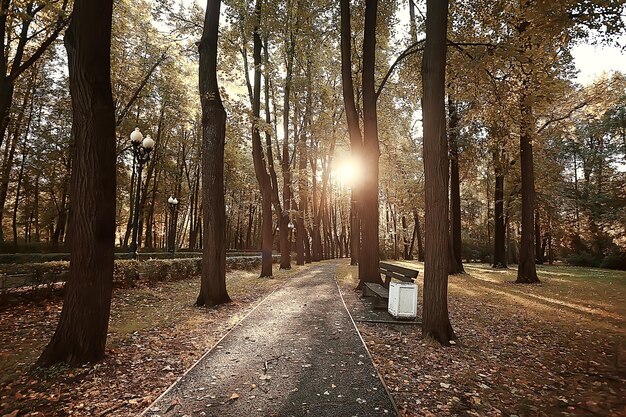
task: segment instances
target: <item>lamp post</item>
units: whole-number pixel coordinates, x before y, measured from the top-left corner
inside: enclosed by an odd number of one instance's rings
[[[138,223],[141,187],[141,178],[143,166],[150,160],[150,153],[154,147],[155,142],[149,135],[144,138],[138,127],[135,130],[130,134],[134,163],[137,169],[137,180],[135,196],[135,202],[133,218],[133,226],[132,239],[130,249],[130,255],[131,259],[137,259],[138,237]]]
[[[170,229],[168,241],[168,247],[169,245],[168,251],[175,255],[176,243],[176,227],[177,223],[176,218],[178,203],[177,198],[170,196],[167,201],[171,212],[170,225]]]

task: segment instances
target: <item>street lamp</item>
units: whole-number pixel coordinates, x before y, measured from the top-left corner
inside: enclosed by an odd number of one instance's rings
[[[150,153],[154,147],[155,143],[154,141],[149,135],[144,138],[139,128],[135,128],[135,130],[130,134],[134,163],[137,169],[137,180],[135,198],[135,204],[133,218],[133,228],[132,239],[130,249],[130,257],[133,259],[137,259],[138,237],[138,223],[141,187],[141,178],[143,166],[150,160]]]
[[[175,253],[176,243],[176,223],[177,225],[176,217],[178,202],[177,198],[170,196],[167,201],[171,212],[170,227],[170,233],[168,241],[169,246],[168,250],[173,254]]]

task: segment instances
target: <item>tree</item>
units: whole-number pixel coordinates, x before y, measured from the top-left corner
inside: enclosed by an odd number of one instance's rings
[[[353,158],[365,168],[359,186],[353,187],[352,196],[351,228],[352,234],[352,250],[353,262],[358,259],[359,271],[359,288],[366,282],[382,283],[379,271],[379,208],[378,193],[379,169],[378,165],[380,153],[379,148],[375,81],[377,0],[369,0],[365,2],[365,19],[363,45],[362,78],[363,112],[363,135],[361,136],[354,94],[350,45],[351,34],[349,1],[340,1],[341,14],[342,86]],[[358,253],[355,249],[356,244],[359,244]],[[357,210],[354,201],[359,201]]]
[[[448,191],[448,150],[446,134],[445,93],[446,37],[447,27],[448,1],[427,0],[426,31],[426,38],[421,72],[424,97],[423,102],[425,197],[425,238],[424,299],[422,332],[424,337],[431,337],[446,346],[455,336],[449,320],[447,299],[448,269],[449,257],[445,255],[449,250]]]
[[[448,135],[449,139],[450,169],[450,256],[450,274],[465,273],[462,261],[461,215],[460,181],[459,174],[459,119],[457,107],[457,103],[448,95],[449,129]]]
[[[359,214],[361,222],[361,243],[359,263],[359,285],[368,282],[380,283],[379,260],[379,203],[378,199],[379,183],[379,148],[375,80],[376,23],[378,0],[365,0],[365,21],[363,47],[363,64],[362,83],[363,105],[363,141],[362,162],[365,169],[360,193],[361,203]]]
[[[4,46],[0,52],[0,145],[3,144],[10,122],[16,83],[24,72],[34,65],[56,39],[67,23],[68,1],[64,0],[60,5],[55,2],[19,2],[11,0],[1,0],[0,5],[0,37],[3,41]],[[3,240],[3,230],[1,226],[6,200],[6,192],[0,196],[0,241]],[[4,170],[11,170],[14,161],[10,158],[5,161]],[[33,23],[39,27],[36,31],[31,30]],[[17,33],[13,33],[14,29],[17,29]]]
[[[350,0],[340,0],[340,12],[341,20],[340,24],[341,40],[341,70],[343,95],[346,117],[350,139],[350,146],[354,161],[360,161],[360,157],[363,140],[359,123],[359,117],[356,109],[352,71],[352,61],[351,48],[352,34],[350,18]],[[361,242],[360,223],[358,208],[358,184],[354,183],[352,187],[350,215],[351,241],[351,265],[357,265],[359,258],[359,250]]]
[[[504,152],[499,150],[495,150],[493,160],[495,179],[494,206],[494,246],[492,267],[497,268],[507,268],[506,244],[504,202],[504,189],[505,175],[503,166],[504,162]]]
[[[104,356],[112,294],[116,193],[115,119],[110,76],[110,54],[113,0],[94,2],[87,0],[75,0],[71,22],[65,36],[65,43],[68,55],[69,75],[73,114],[72,133],[74,141],[74,149],[71,190],[74,200],[82,203],[75,205],[71,219],[72,234],[69,278],[66,285],[63,308],[55,333],[39,359],[37,364],[45,366],[61,362],[77,365],[100,360]]]
[[[261,68],[261,54],[262,44],[260,28],[262,4],[262,0],[257,0],[254,13],[253,53],[254,71],[254,83],[253,92],[251,97],[252,101],[253,118],[252,123],[252,149],[255,172],[261,193],[262,204],[262,208],[261,212],[262,216],[261,230],[262,240],[262,254],[261,277],[272,277],[272,188],[270,176],[267,171],[267,164],[264,155],[263,147],[261,143],[260,130]]]
[[[202,182],[203,222],[204,228],[201,286],[196,305],[201,306],[211,306],[231,301],[227,292],[225,277],[226,255],[226,217],[224,195],[224,153],[226,126],[226,113],[221,100],[217,77],[217,58],[219,21],[221,0],[207,0],[207,6],[203,34],[199,44],[199,84],[202,112],[203,145],[202,150]]]

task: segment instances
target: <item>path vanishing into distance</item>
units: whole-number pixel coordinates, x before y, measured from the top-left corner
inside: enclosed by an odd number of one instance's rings
[[[396,416],[395,407],[375,368],[351,317],[346,309],[335,279],[336,261],[325,261],[294,275],[287,283],[266,298],[158,399],[144,411],[143,416],[152,417],[191,416]]]

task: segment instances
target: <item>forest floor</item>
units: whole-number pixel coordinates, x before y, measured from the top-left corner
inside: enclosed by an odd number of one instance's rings
[[[626,272],[559,266],[539,266],[540,285],[514,285],[516,270],[493,270],[488,265],[466,264],[467,274],[450,277],[449,305],[451,321],[459,340],[456,346],[444,348],[422,339],[420,326],[357,323],[377,366],[403,415],[551,416],[555,415],[626,416]],[[303,269],[296,267],[289,272],[277,272],[274,280],[260,280],[257,272],[235,271],[228,274],[229,291],[235,302],[213,309],[200,309],[193,307],[198,288],[197,278],[181,281],[115,290],[106,359],[101,363],[76,369],[57,367],[47,371],[32,369],[33,363],[53,333],[63,301],[58,298],[15,306],[0,312],[0,416],[134,416],[145,408],[266,295],[283,285],[292,274]],[[337,274],[346,302],[353,313],[369,308],[353,289],[356,284],[356,269],[343,260],[338,265]],[[421,273],[418,280],[421,300],[423,265],[412,263]]]
[[[193,307],[199,288],[198,277],[175,282],[159,283],[152,285],[142,284],[132,288],[114,290],[106,359],[100,363],[75,369],[56,367],[46,371],[33,369],[33,365],[54,331],[62,306],[60,297],[13,306],[0,312],[0,416],[136,416],[194,363],[265,296],[284,284],[292,274],[311,267],[307,265],[287,271],[275,271],[273,280],[259,279],[257,271],[231,271],[227,273],[227,287],[233,302],[216,308],[206,309]]]
[[[449,415],[504,416],[622,416],[626,415],[626,272],[562,266],[537,266],[541,285],[515,285],[516,269],[494,270],[487,265],[470,264],[465,267],[467,274],[451,276],[449,282],[449,306],[451,322],[459,339],[456,346],[444,349],[431,341],[421,339],[420,325],[401,325],[357,323],[377,366],[403,415],[445,416]],[[343,264],[337,272],[347,304],[355,317],[371,307],[353,290],[357,282],[356,268]],[[401,263],[420,270],[418,321],[421,316],[421,299],[423,287],[423,263]]]

